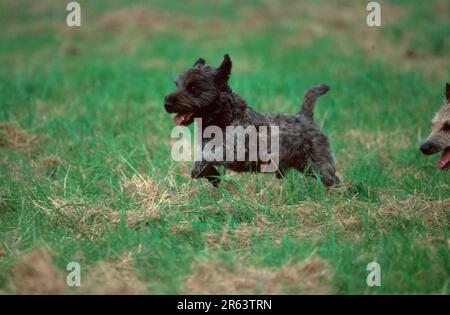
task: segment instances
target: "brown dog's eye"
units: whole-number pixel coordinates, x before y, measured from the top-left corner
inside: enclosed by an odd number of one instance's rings
[[[443,131],[450,132],[450,122],[446,122],[443,126],[442,129]]]

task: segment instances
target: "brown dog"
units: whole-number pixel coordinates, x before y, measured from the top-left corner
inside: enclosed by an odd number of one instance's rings
[[[436,163],[436,167],[443,170],[446,170],[450,168],[450,84],[446,82],[446,99],[440,111],[436,113],[432,121],[432,130],[425,142],[421,145],[420,149],[423,153],[427,155],[431,155],[442,151],[441,159]]]

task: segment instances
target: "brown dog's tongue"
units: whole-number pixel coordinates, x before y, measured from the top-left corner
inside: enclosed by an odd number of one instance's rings
[[[443,153],[440,160],[436,163],[436,167],[440,169],[443,169],[450,161],[450,148],[447,148]]]
[[[192,117],[194,113],[180,113],[173,117],[173,120],[176,125],[185,125]]]

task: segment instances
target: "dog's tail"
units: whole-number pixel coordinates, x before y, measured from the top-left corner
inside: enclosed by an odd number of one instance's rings
[[[313,87],[308,90],[304,95],[303,102],[301,106],[300,114],[304,115],[312,120],[313,118],[313,111],[314,107],[317,97],[318,97],[327,93],[330,89],[329,85],[325,84],[320,84],[318,85]]]

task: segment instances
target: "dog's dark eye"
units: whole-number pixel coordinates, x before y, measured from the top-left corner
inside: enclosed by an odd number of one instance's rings
[[[175,80],[174,83],[177,88],[178,86],[178,84]]]
[[[450,122],[447,122],[443,125],[442,130],[446,132],[450,132]]]
[[[187,88],[189,92],[194,93],[197,91],[197,87],[194,85],[189,85]]]

